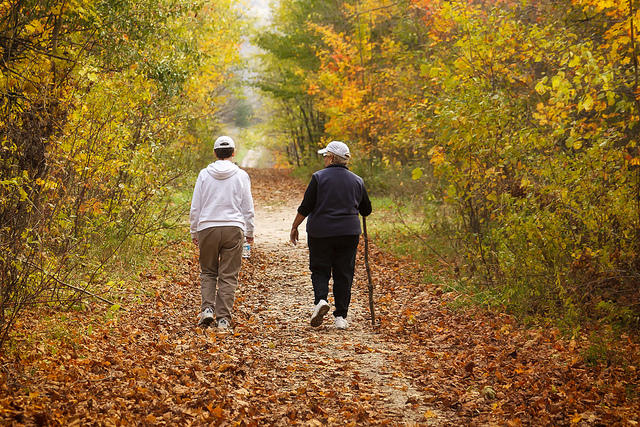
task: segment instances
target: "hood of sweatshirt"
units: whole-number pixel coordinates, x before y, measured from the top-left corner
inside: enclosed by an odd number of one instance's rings
[[[237,173],[239,169],[237,165],[232,162],[228,160],[218,160],[208,165],[206,169],[209,174],[214,178],[220,180],[224,180],[229,178]]]

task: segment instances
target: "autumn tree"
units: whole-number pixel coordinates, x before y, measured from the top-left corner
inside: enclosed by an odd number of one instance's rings
[[[410,167],[413,179],[423,183],[426,200],[438,200],[448,217],[432,219],[452,223],[456,234],[448,236],[460,247],[469,280],[522,314],[550,314],[575,318],[585,314],[610,316],[612,308],[622,317],[638,311],[640,195],[638,136],[638,67],[636,33],[637,1],[570,0],[533,2],[525,0],[473,1],[416,0],[395,2],[365,0],[340,2],[342,22],[309,18],[297,26],[321,39],[314,46],[319,69],[305,75],[306,92],[312,94],[315,108],[325,116],[325,138],[346,139],[366,162],[383,166],[369,169],[374,174]]]
[[[0,165],[0,224],[0,279],[3,288],[0,297],[0,343],[6,339],[12,323],[23,308],[43,303],[68,305],[76,303],[82,293],[101,294],[116,286],[105,273],[115,259],[124,264],[131,253],[123,252],[128,245],[143,245],[158,231],[175,220],[172,214],[171,189],[184,173],[198,147],[198,128],[214,122],[237,63],[239,14],[232,1],[143,0],[127,2],[101,1],[64,2],[8,1],[0,2],[1,100],[0,138],[2,154]]]
[[[255,84],[276,101],[275,126],[287,142],[287,149],[292,161],[299,165],[315,152],[325,134],[325,115],[318,110],[313,85],[320,63],[317,52],[325,43],[317,32],[309,26],[309,22],[330,22],[341,27],[344,23],[343,12],[340,8],[341,2],[335,0],[322,2],[307,0],[297,0],[290,2],[281,2],[269,29],[261,32],[255,38],[255,44],[264,51],[260,73]]]

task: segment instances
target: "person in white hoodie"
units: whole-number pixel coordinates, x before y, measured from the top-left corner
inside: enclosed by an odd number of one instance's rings
[[[193,242],[199,247],[199,259],[201,270],[201,311],[199,325],[209,326],[215,319],[220,330],[230,329],[232,312],[242,258],[242,249],[245,238],[249,244],[253,244],[254,230],[254,209],[250,179],[247,173],[231,161],[235,154],[235,144],[232,138],[222,135],[214,142],[214,150],[218,160],[201,170],[196,182],[192,199],[190,213],[190,231]]]

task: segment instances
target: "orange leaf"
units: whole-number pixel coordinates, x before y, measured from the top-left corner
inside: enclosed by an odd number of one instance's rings
[[[213,416],[214,416],[217,418],[222,419],[223,417],[223,409],[219,406],[218,406],[212,410],[210,410]]]

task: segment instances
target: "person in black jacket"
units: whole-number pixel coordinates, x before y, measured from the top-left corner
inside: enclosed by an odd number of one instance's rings
[[[354,274],[356,253],[361,231],[359,215],[368,216],[373,210],[362,178],[348,170],[347,165],[350,155],[349,147],[341,141],[332,141],[325,148],[318,151],[324,158],[325,168],[313,174],[293,223],[290,235],[291,242],[295,245],[298,240],[298,226],[308,217],[306,228],[308,239],[311,278],[314,291],[314,308],[311,319],[311,325],[315,327],[321,325],[324,317],[330,308],[328,303],[329,279],[333,276],[334,311],[335,325],[339,330],[348,328],[347,315],[351,297],[351,288]]]

